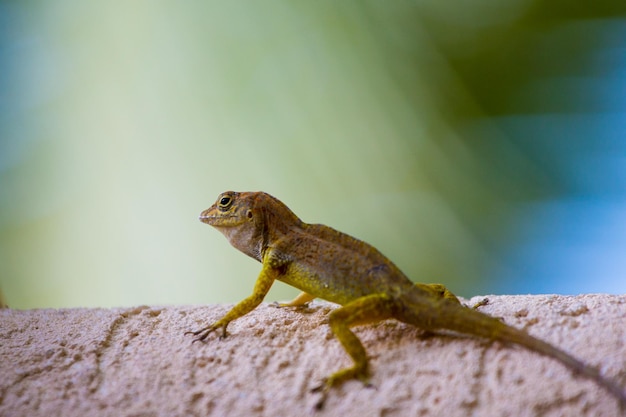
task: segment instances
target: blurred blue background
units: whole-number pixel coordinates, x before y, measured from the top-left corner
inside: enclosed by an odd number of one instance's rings
[[[11,308],[234,302],[249,294],[261,265],[230,247],[224,237],[196,219],[225,190],[265,190],[283,201],[306,222],[324,223],[374,244],[417,282],[442,282],[459,295],[502,293],[626,293],[626,5],[621,1],[600,1],[587,4],[532,0],[497,1],[341,2],[80,2],[61,0],[53,2],[0,2],[0,286]],[[298,292],[278,282],[266,299],[288,299]]]

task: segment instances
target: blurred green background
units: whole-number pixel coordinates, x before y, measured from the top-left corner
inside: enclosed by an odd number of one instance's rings
[[[52,2],[0,2],[0,287],[13,308],[235,302],[249,294],[261,265],[230,247],[224,237],[196,219],[225,190],[264,190],[278,197],[305,221],[326,224],[372,243],[417,282],[443,282],[457,294],[626,292],[626,6],[624,1],[577,2],[528,0],[410,1],[82,2],[59,0]],[[277,282],[266,300],[288,299],[298,292]]]

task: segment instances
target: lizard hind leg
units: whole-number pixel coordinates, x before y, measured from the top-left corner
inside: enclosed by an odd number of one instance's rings
[[[368,370],[368,362],[365,349],[355,334],[350,330],[351,326],[376,322],[392,317],[393,309],[393,300],[385,294],[372,294],[354,300],[331,312],[329,316],[329,324],[333,333],[342,345],[354,362],[353,366],[339,370],[328,377],[321,386],[314,388],[314,391],[323,391],[323,399],[318,404],[316,408],[321,408],[326,395],[331,388],[347,380],[358,379],[366,383],[369,375]]]
[[[335,385],[349,379],[360,379],[366,381],[368,374],[367,356],[364,348],[360,341],[350,329],[351,326],[377,322],[392,317],[391,298],[383,294],[374,294],[359,298],[331,312],[329,316],[329,324],[334,335],[335,335],[354,362],[354,366],[339,371],[331,375],[327,380],[327,385]]]

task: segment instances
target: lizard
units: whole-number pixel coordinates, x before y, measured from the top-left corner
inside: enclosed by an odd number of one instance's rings
[[[409,324],[427,331],[446,330],[520,346],[558,361],[575,373],[593,380],[617,399],[622,410],[626,409],[626,392],[617,382],[601,374],[599,370],[564,351],[521,330],[506,324],[501,320],[461,304],[458,298],[443,285],[414,283],[395,265],[373,246],[325,225],[305,223],[278,199],[264,192],[241,192],[227,191],[219,195],[215,203],[200,214],[199,220],[214,227],[224,235],[233,247],[263,264],[251,295],[239,302],[217,321],[198,330],[185,332],[195,336],[194,341],[204,341],[211,333],[221,330],[221,337],[226,337],[228,324],[255,309],[263,300],[275,280],[279,280],[302,291],[290,302],[278,305],[293,307],[303,306],[317,297],[341,305],[329,313],[328,322],[331,330],[353,361],[353,365],[332,374],[312,391],[322,391],[322,398],[315,406],[321,409],[331,388],[347,380],[356,379],[367,383],[370,373],[365,349],[350,327],[392,319]]]

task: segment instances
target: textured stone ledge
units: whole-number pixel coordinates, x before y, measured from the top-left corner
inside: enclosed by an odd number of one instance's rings
[[[574,376],[559,363],[515,347],[454,335],[427,335],[407,325],[391,321],[355,329],[371,359],[373,389],[352,380],[330,393],[324,411],[313,412],[319,394],[309,392],[323,377],[351,363],[324,323],[326,315],[334,306],[317,301],[304,311],[282,310],[266,304],[229,326],[230,336],[223,341],[211,336],[206,343],[191,343],[191,337],[182,334],[219,318],[230,306],[141,307],[112,309],[0,310],[0,416],[117,416],[140,417],[163,416],[295,416],[299,415],[336,416],[574,416],[619,416],[616,400],[591,381]],[[626,384],[626,296],[586,295],[571,297],[543,295],[539,296],[489,296],[490,303],[480,309],[564,349]]]

